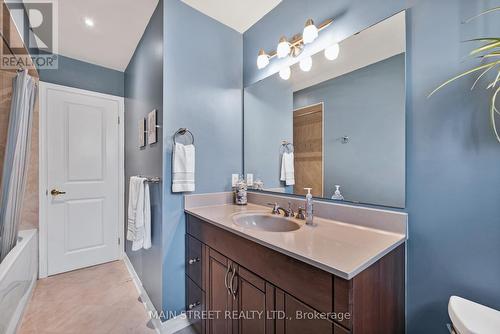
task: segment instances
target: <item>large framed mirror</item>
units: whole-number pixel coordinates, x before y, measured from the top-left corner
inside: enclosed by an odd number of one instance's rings
[[[309,71],[302,71],[298,63],[291,66],[291,75],[286,81],[277,73],[244,88],[244,168],[246,174],[253,174],[255,191],[279,192],[303,196],[306,192],[303,188],[312,188],[312,194],[317,198],[401,208],[405,207],[405,168],[406,42],[405,13],[401,12],[340,42],[340,51],[336,59],[329,61],[323,51],[312,55],[312,66]]]

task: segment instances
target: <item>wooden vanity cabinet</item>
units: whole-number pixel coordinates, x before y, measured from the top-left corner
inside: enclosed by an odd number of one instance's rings
[[[404,244],[399,247],[350,280],[343,279],[218,227],[193,216],[187,215],[186,276],[189,283],[187,288],[188,308],[193,306],[193,289],[198,286],[200,293],[199,309],[212,312],[206,320],[195,322],[197,332],[205,334],[324,334],[404,333]],[[201,261],[190,261],[196,258],[198,253]],[[344,314],[342,318],[331,315]]]

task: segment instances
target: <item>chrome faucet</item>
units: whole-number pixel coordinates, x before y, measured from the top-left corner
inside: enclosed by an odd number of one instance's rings
[[[280,211],[282,211],[284,216],[287,217],[294,217],[295,215],[295,214],[292,208],[291,202],[288,202],[288,209],[285,209],[281,207],[278,203],[267,203],[268,205],[273,206],[272,213],[273,214],[280,214]]]

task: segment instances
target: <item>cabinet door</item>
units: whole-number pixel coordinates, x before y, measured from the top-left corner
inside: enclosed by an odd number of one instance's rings
[[[318,312],[291,296],[276,288],[276,311],[281,312],[285,319],[280,318],[276,322],[276,334],[331,334],[333,331],[333,324],[328,320],[318,318]]]
[[[233,333],[244,334],[274,334],[274,322],[269,316],[268,311],[274,310],[274,287],[259,277],[244,268],[233,263],[235,276],[231,275],[230,287],[233,297],[233,309],[238,318],[233,321]]]
[[[232,325],[230,319],[227,318],[227,312],[230,312],[232,308],[232,296],[227,287],[230,261],[227,258],[216,252],[211,249],[209,250],[208,273],[208,291],[206,291],[207,297],[207,311],[211,311],[212,317],[207,321],[208,325],[208,334],[230,334],[232,330]]]

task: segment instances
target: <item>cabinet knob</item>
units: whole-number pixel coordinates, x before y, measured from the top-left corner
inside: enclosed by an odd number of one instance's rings
[[[200,305],[201,304],[199,301],[188,305],[188,309],[190,310]]]
[[[196,257],[198,258],[195,258],[189,259],[188,263],[191,265],[196,263],[200,261],[200,258]]]

